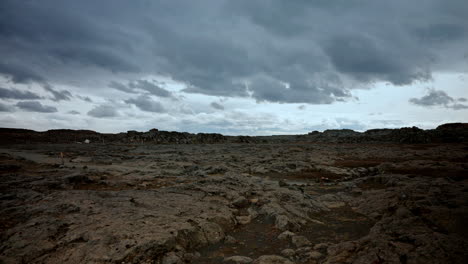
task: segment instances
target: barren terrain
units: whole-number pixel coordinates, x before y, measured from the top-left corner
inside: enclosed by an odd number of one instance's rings
[[[468,143],[343,143],[296,141],[266,141],[259,138],[260,143],[174,144],[154,144],[138,142],[40,143],[4,144],[0,146],[0,263],[160,263],[167,264],[192,263],[468,263]]]

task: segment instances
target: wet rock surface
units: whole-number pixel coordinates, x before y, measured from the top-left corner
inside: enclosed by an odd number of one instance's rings
[[[348,144],[295,142],[254,144],[245,137],[247,143],[185,144],[98,143],[80,144],[29,144],[3,145],[0,149],[0,263],[466,263],[468,243],[468,145],[463,143],[425,144]]]

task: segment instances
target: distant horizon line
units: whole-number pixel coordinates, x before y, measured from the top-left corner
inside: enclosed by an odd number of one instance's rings
[[[133,132],[141,133],[145,133],[149,132],[154,129],[158,131],[165,132],[179,133],[198,134],[217,134],[225,136],[241,136],[256,137],[279,136],[287,136],[302,135],[306,135],[310,133],[315,132],[323,133],[327,131],[336,131],[349,130],[354,132],[363,133],[374,130],[386,130],[384,129],[392,130],[396,130],[406,128],[417,128],[425,131],[429,130],[433,130],[437,129],[442,126],[467,125],[468,127],[468,122],[451,122],[449,123],[443,123],[433,128],[426,128],[426,129],[415,126],[407,126],[388,128],[389,127],[372,128],[365,130],[356,130],[349,128],[330,128],[322,130],[311,130],[303,134],[280,134],[258,135],[251,135],[239,134],[235,135],[231,134],[225,134],[217,132],[194,132],[171,130],[163,130],[156,128],[152,128],[146,131],[130,130],[118,132],[102,132],[90,129],[84,129],[62,128],[55,128],[42,131],[28,128],[2,127],[0,127],[0,133],[2,129],[3,130],[23,130],[35,132],[40,133],[45,133],[51,131],[58,131],[62,130],[67,131],[85,131],[94,132],[100,134],[117,134]]]

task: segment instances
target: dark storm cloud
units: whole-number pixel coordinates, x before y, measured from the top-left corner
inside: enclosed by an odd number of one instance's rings
[[[425,70],[424,65],[418,66],[412,65],[406,56],[398,56],[398,50],[393,50],[393,48],[397,49],[399,47],[390,47],[380,46],[375,41],[368,37],[355,35],[349,36],[342,36],[331,39],[324,47],[326,52],[330,56],[331,62],[336,69],[340,72],[351,76],[361,81],[366,82],[380,80],[386,80],[394,84],[399,85],[409,84],[416,80],[427,80],[431,78],[430,73]]]
[[[213,102],[209,105],[213,108],[219,110],[223,110],[225,109],[224,106],[216,102]]]
[[[0,86],[0,98],[5,99],[18,99],[23,100],[38,99],[42,98],[40,96],[36,94],[29,91],[23,91],[16,89],[11,89],[1,88]]]
[[[291,81],[288,88],[285,83],[266,76],[262,76],[253,78],[249,86],[249,89],[252,93],[252,97],[260,102],[265,101],[283,103],[303,103],[324,104],[328,104],[346,97],[350,97],[349,92],[340,88],[338,83],[336,83],[331,79],[325,82],[315,82],[318,80],[305,82],[300,79]]]
[[[449,107],[455,110],[457,110],[468,109],[468,105],[460,104],[454,104],[450,106]]]
[[[30,69],[29,69],[25,66],[12,63],[6,63],[0,62],[0,74],[5,76],[9,78],[15,83],[22,83],[24,84],[34,82],[44,82],[44,78],[40,76],[36,73]],[[9,55],[5,54],[1,54],[6,57]],[[0,18],[0,22],[1,24],[1,20]],[[0,46],[1,48],[1,43]]]
[[[74,1],[29,1],[3,0],[0,6],[0,52],[4,58],[0,64],[0,72],[18,83],[54,81],[57,76],[70,82],[79,76],[83,68],[92,69],[108,83],[110,77],[102,71],[125,78],[130,73],[142,77],[149,74],[163,75],[186,84],[185,92],[222,96],[252,97],[258,101],[298,103],[326,104],[350,99],[350,89],[379,81],[402,85],[429,79],[434,71],[451,71],[462,60],[465,50],[462,45],[468,38],[467,21],[468,0],[428,0],[423,4],[405,0],[385,1],[362,0],[316,1],[251,0],[159,1],[90,0]],[[143,91],[159,97],[171,97],[171,93],[158,85],[151,82],[141,80],[127,84],[110,83],[109,87],[133,94]],[[55,73],[65,68],[75,73],[66,75]]]
[[[428,94],[420,98],[412,98],[408,101],[416,105],[428,107],[431,106],[442,106],[456,110],[467,109],[468,107],[467,105],[462,104],[458,103],[454,103],[456,100],[450,96],[445,92],[441,90],[430,89],[429,91],[428,89]]]
[[[63,90],[59,91],[54,89],[49,85],[45,85],[44,88],[46,91],[50,92],[53,96],[52,100],[55,101],[67,100],[68,101],[72,95],[69,91]]]
[[[103,68],[115,73],[124,72],[140,72],[139,68],[126,61],[118,55],[110,53],[110,52],[104,49],[101,50],[94,48],[73,47],[73,48],[55,50],[50,52],[60,60],[66,63],[78,63],[84,66],[94,66]]]
[[[129,84],[129,87],[136,89],[140,89],[148,92],[153,95],[161,97],[171,97],[171,93],[163,88],[162,88],[158,86],[153,83],[146,80],[138,80]]]
[[[114,106],[108,105],[101,105],[95,107],[87,113],[90,116],[98,118],[117,117],[118,115],[118,113]]]
[[[125,101],[128,104],[132,104],[134,105],[138,108],[143,111],[150,112],[162,113],[166,111],[162,104],[158,102],[153,100],[148,96],[143,95],[136,98],[129,99]]]
[[[107,85],[110,87],[119,90],[123,92],[134,94],[138,94],[142,91],[147,92],[152,95],[154,95],[160,97],[173,97],[172,93],[165,89],[160,87],[154,83],[146,80],[136,80],[138,81],[129,82],[128,85],[124,85],[124,84],[113,81],[112,81]]]
[[[468,25],[452,24],[448,24],[442,23],[440,24],[434,24],[427,26],[415,29],[414,31],[421,41],[440,42],[450,41],[462,39],[466,37],[468,33]]]
[[[108,85],[108,87],[113,88],[119,90],[123,92],[130,93],[135,93],[134,89],[129,87],[128,86],[121,83],[115,82],[116,81],[111,81]]]
[[[92,99],[86,96],[82,96],[78,95],[76,97],[86,102],[90,102],[89,103],[93,102]]]
[[[43,105],[39,102],[35,101],[21,101],[16,104],[17,107],[23,110],[32,112],[49,113],[53,113],[58,111],[57,108],[56,108],[52,106]]]
[[[431,89],[428,94],[420,98],[411,98],[410,101],[411,103],[423,106],[446,105],[454,101],[455,100],[451,97],[445,92],[444,91]]]

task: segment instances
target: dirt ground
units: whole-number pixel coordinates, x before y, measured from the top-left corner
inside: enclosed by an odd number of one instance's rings
[[[0,263],[272,263],[468,263],[468,144],[338,144],[324,143],[160,145],[152,144],[36,144],[0,146]]]

